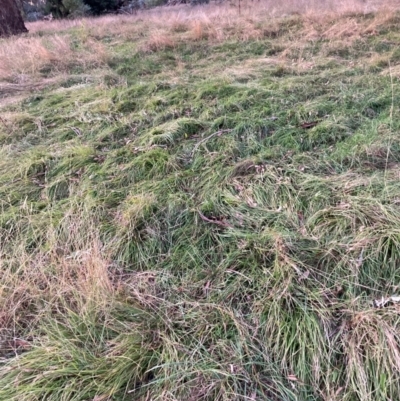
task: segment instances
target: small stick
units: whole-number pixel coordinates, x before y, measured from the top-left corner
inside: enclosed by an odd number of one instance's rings
[[[200,141],[195,145],[191,154],[191,156],[192,158],[195,152],[196,152],[200,145],[212,138],[212,137],[223,134],[224,133],[230,132],[233,130],[229,129],[224,129],[226,130],[220,130],[212,134],[205,138]]]
[[[233,228],[231,227],[233,226],[228,223],[222,222],[224,221],[214,220],[210,219],[205,216],[199,211],[198,212],[198,213],[202,220],[207,222],[215,224],[221,226],[225,228]]]

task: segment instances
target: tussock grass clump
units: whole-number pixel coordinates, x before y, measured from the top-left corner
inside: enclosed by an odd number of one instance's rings
[[[398,11],[387,4],[311,2],[272,4],[243,2],[240,15],[235,5],[180,6],[147,11],[134,16],[108,16],[96,19],[32,24],[30,35],[1,42],[0,152],[0,400],[120,401],[125,400],[192,400],[367,401],[400,399],[399,283],[400,221],[398,76]]]
[[[31,80],[38,77],[47,75],[53,70],[55,75],[61,72],[68,71],[78,65],[85,69],[90,67],[103,65],[107,60],[107,55],[101,43],[88,39],[83,45],[85,49],[78,54],[72,49],[75,45],[69,36],[55,34],[51,36],[43,38],[38,37],[18,38],[12,38],[0,44],[0,79],[8,80],[17,83],[24,84],[24,80]]]

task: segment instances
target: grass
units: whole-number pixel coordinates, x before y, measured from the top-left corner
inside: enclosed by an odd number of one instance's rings
[[[263,3],[242,3],[241,14],[229,4],[191,8],[182,6],[144,12],[133,17],[109,16],[96,19],[30,24],[30,35],[0,41],[0,205],[0,400],[55,400],[74,401],[171,400],[370,401],[400,399],[400,369],[399,306],[394,300],[377,309],[375,301],[399,295],[400,289],[400,190],[399,100],[398,11],[388,4],[352,3],[320,6],[307,2],[299,15],[297,5],[288,3],[272,10]]]

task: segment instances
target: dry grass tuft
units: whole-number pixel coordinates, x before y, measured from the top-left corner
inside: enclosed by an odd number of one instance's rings
[[[176,41],[170,37],[169,33],[164,31],[155,31],[150,34],[148,39],[141,45],[141,50],[147,52],[153,52],[168,49],[173,49],[176,45]]]
[[[34,255],[30,254],[21,246],[14,249],[15,253],[9,252],[5,254],[4,249],[0,249],[0,321],[1,325],[0,334],[0,352],[14,351],[3,345],[12,340],[28,320],[30,325],[26,330],[34,330],[41,319],[53,310],[68,307],[77,312],[89,310],[94,306],[108,308],[107,304],[115,298],[115,288],[119,285],[111,281],[108,270],[111,263],[103,246],[99,240],[94,226],[88,226],[85,217],[72,216],[65,216],[64,229],[56,232],[50,227],[45,234],[48,238],[51,245],[48,251],[39,251]],[[86,235],[81,235],[83,229]]]
[[[84,40],[81,45],[79,50],[74,49],[73,41],[71,36],[54,34],[49,36],[41,37],[32,36],[12,38],[0,42],[0,79],[23,84],[26,79],[33,78],[39,78],[47,74],[52,71],[57,74],[67,71],[74,66],[79,65],[85,68],[93,67],[97,67],[105,64],[109,58],[108,52],[102,43],[89,37]]]
[[[34,75],[38,73],[41,68],[55,60],[57,56],[47,48],[44,46],[43,42],[40,38],[32,37],[26,38],[14,38],[1,42],[0,51],[0,79],[9,79],[18,75],[23,75],[27,74]],[[56,40],[55,43],[60,45],[60,41]],[[63,46],[65,51],[66,46]]]
[[[208,34],[208,24],[203,21],[198,20],[191,22],[190,38],[193,40],[198,40],[207,39],[209,35]]]

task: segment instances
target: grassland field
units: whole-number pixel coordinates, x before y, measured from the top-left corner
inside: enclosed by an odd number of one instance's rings
[[[27,24],[30,34],[0,40],[0,401],[400,401],[400,4],[385,2],[282,1],[281,5],[267,0],[237,3],[212,4],[200,7],[180,6],[144,11],[134,16],[115,16]]]

